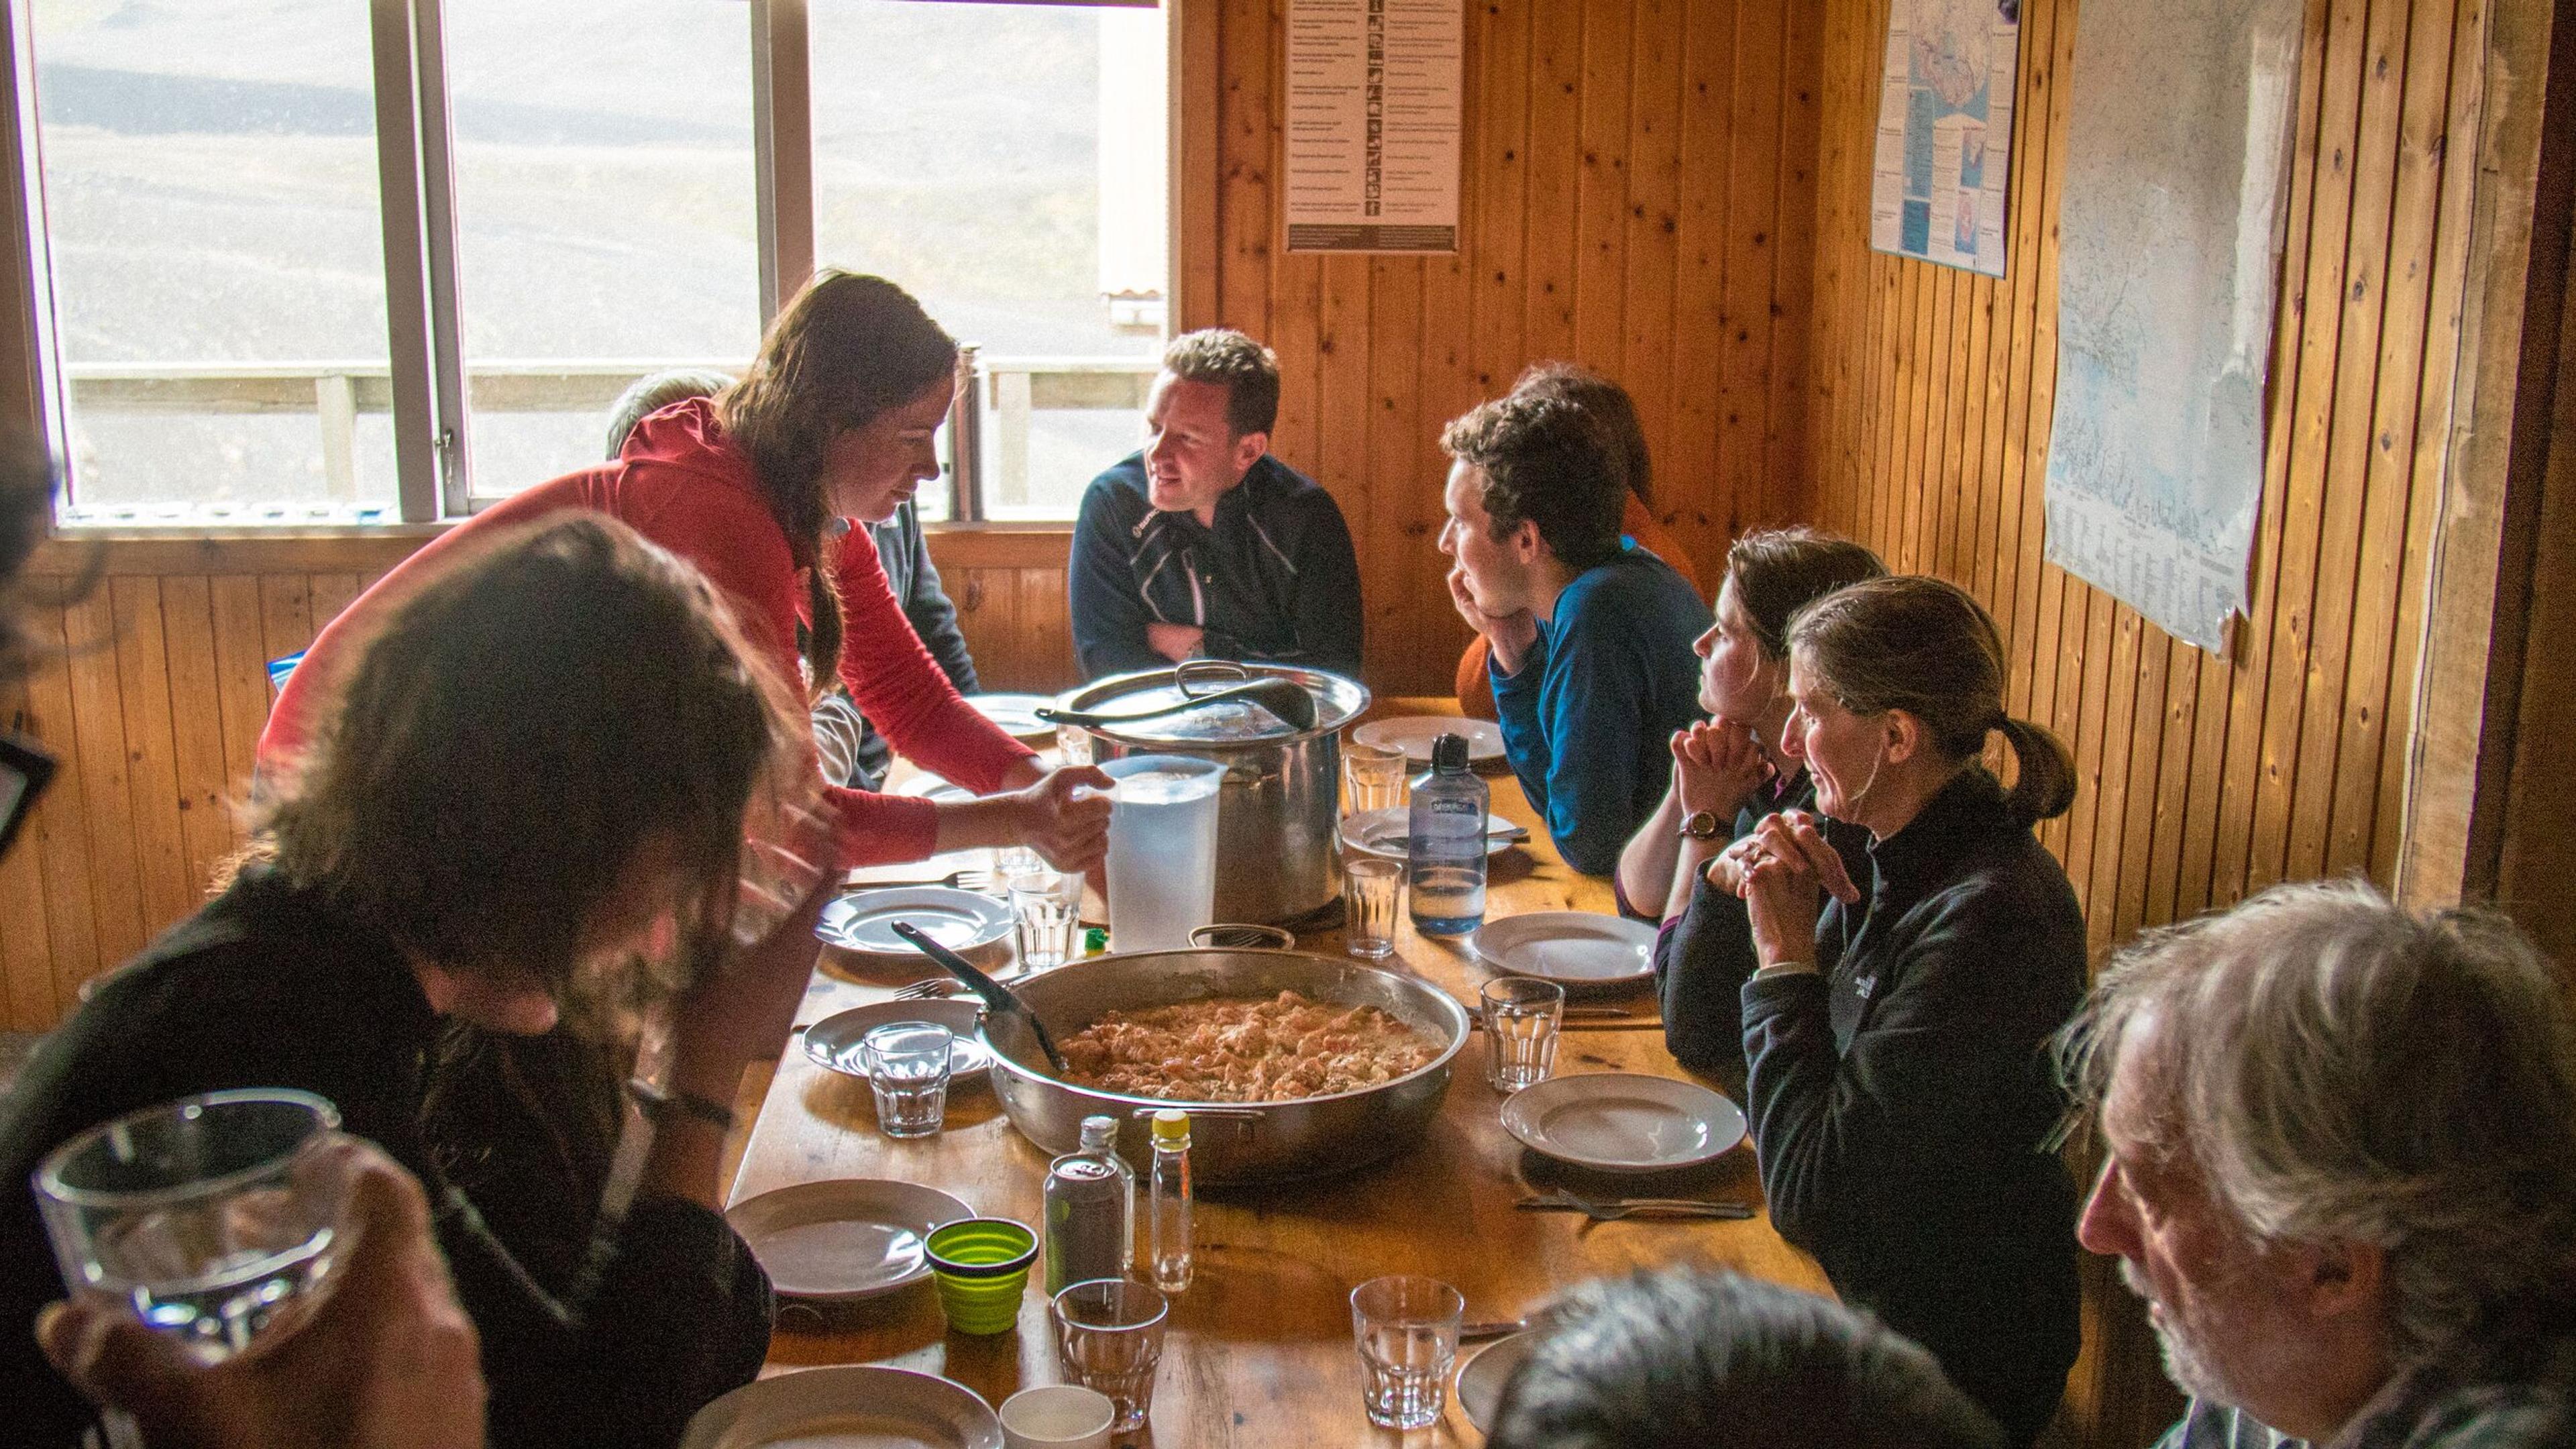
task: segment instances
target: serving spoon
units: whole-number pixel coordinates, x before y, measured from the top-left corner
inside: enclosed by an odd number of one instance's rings
[[[896,921],[890,929],[960,979],[984,999],[994,1012],[1017,1016],[1027,1024],[1054,1072],[1060,1077],[1070,1072],[1066,1062],[1038,1017],[1015,993],[907,921]]]

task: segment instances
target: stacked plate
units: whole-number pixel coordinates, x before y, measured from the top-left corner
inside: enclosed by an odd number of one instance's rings
[[[1468,738],[1471,763],[1483,763],[1502,759],[1506,753],[1500,727],[1492,722],[1461,717],[1427,716],[1402,716],[1374,721],[1352,730],[1351,737],[1355,743],[1403,751],[1410,763],[1423,766],[1430,764],[1433,744],[1440,735],[1453,732]]]
[[[759,1380],[716,1399],[691,1419],[680,1449],[747,1449],[775,1445],[878,1445],[929,1446],[933,1449],[1003,1449],[1005,1438],[998,1418],[982,1398],[960,1384],[936,1375],[878,1365],[817,1367]]]
[[[947,1193],[915,1183],[873,1179],[840,1179],[795,1184],[737,1202],[724,1216],[744,1239],[781,1295],[822,1302],[855,1301],[887,1294],[930,1276],[924,1241],[936,1227],[975,1215],[965,1202]]]
[[[1652,979],[1656,928],[1643,922],[1594,912],[1558,911],[1522,914],[1489,921],[1468,935],[1468,945],[1477,958],[1501,972],[1553,981],[1572,994],[1606,994],[1643,985]]]
[[[875,1027],[899,1023],[928,1022],[947,1027],[955,1038],[951,1051],[952,1088],[980,1081],[993,1056],[977,1034],[982,1008],[976,1000],[953,1000],[888,1001],[843,1011],[814,1024],[804,1034],[804,1048],[809,1059],[831,1071],[866,1081],[869,1077],[860,1057],[860,1040]]]

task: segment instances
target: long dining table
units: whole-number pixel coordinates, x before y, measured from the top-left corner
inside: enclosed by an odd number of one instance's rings
[[[1173,1302],[1145,1443],[1196,1448],[1300,1449],[1409,1440],[1365,1419],[1348,1299],[1356,1284],[1385,1273],[1425,1274],[1458,1287],[1470,1321],[1523,1317],[1579,1281],[1677,1261],[1702,1262],[1820,1292],[1830,1291],[1814,1262],[1780,1238],[1767,1221],[1749,1144],[1700,1167],[1614,1178],[1563,1165],[1524,1148],[1501,1126],[1502,1095],[1486,1084],[1483,1035],[1471,1032],[1438,1115],[1418,1141],[1378,1163],[1319,1181],[1206,1191],[1195,1202],[1196,1278]],[[961,1081],[949,1093],[945,1130],[931,1138],[897,1141],[878,1131],[869,1087],[807,1060],[801,1031],[837,1011],[888,999],[898,985],[935,974],[925,963],[880,974],[819,965],[745,1143],[729,1197],[734,1203],[791,1184],[848,1177],[925,1183],[959,1197],[979,1213],[1037,1224],[1049,1155],[1013,1130],[987,1084]],[[770,1348],[770,1373],[834,1364],[882,1363],[946,1375],[996,1404],[1023,1387],[1066,1381],[1051,1341],[1047,1301],[1034,1273],[1014,1332],[986,1338],[949,1332],[928,1280],[862,1303],[822,1306],[783,1302]],[[1492,861],[1486,919],[1540,911],[1614,911],[1611,883],[1566,869],[1511,775],[1489,774],[1495,812],[1531,829],[1531,839]],[[1627,1072],[1690,1079],[1665,1048],[1651,990],[1618,1000],[1622,1017],[1571,1022],[1561,1041],[1555,1073]],[[1581,1194],[1683,1196],[1739,1201],[1755,1209],[1749,1220],[1591,1220],[1577,1213],[1518,1210],[1517,1200],[1553,1186]],[[1418,935],[1400,918],[1391,966],[1410,971],[1470,1006],[1490,973],[1459,940]],[[1480,1444],[1453,1394],[1442,1421],[1409,1442]],[[915,879],[990,863],[971,853],[865,875]],[[1447,700],[1382,700],[1372,716],[1449,713]],[[1296,949],[1338,956],[1344,948],[1339,928],[1302,934]]]

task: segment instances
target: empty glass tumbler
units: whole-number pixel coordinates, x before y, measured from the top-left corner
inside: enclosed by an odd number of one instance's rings
[[[1457,1353],[1464,1299],[1456,1288],[1425,1276],[1397,1275],[1372,1279],[1353,1290],[1350,1300],[1367,1417],[1376,1426],[1406,1430],[1424,1428],[1439,1420],[1445,1403],[1447,1381]]]
[[[1565,996],[1561,985],[1533,978],[1506,976],[1487,982],[1481,993],[1483,1023],[1489,1046],[1488,1083],[1503,1093],[1515,1092],[1549,1077],[1557,1047]]]
[[[1143,1426],[1147,1417],[1164,1340],[1168,1301],[1156,1288],[1132,1280],[1102,1279],[1070,1283],[1052,1300],[1051,1315],[1058,1352],[1068,1376],[1076,1383],[1109,1396],[1119,1409],[1114,1432],[1123,1436]]]
[[[1345,945],[1350,955],[1372,960],[1381,960],[1393,953],[1404,866],[1400,862],[1372,857],[1352,860],[1345,867],[1346,922]]]
[[[1351,742],[1342,747],[1348,812],[1354,815],[1365,811],[1398,807],[1407,803],[1407,760],[1400,750]]]
[[[953,1036],[947,1027],[931,1023],[906,1022],[883,1025],[868,1032],[861,1040],[861,1060],[870,1078],[881,1129],[892,1138],[915,1138],[937,1134],[943,1126],[945,1098],[950,1079]]]
[[[1079,880],[1041,867],[1011,876],[1008,883],[1019,960],[1024,969],[1037,970],[1061,965],[1074,955],[1078,928]]]

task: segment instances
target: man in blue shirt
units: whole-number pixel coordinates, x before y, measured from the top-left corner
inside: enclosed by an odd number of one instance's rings
[[[1098,475],[1086,491],[1075,527],[1069,572],[1070,622],[1085,679],[1205,658],[1292,664],[1356,676],[1361,667],[1362,615],[1356,555],[1344,520],[1330,493],[1267,453],[1281,386],[1272,350],[1231,329],[1206,329],[1173,339],[1147,399],[1148,446]]]
[[[1496,703],[1508,755],[1531,805],[1543,816],[1563,860],[1585,874],[1608,874],[1628,836],[1655,810],[1670,777],[1669,735],[1698,719],[1695,638],[1710,624],[1710,610],[1674,568],[1621,538],[1620,521],[1628,488],[1621,453],[1605,429],[1572,402],[1552,395],[1514,395],[1486,403],[1450,423],[1441,442],[1454,461],[1444,497],[1449,516],[1438,546],[1455,562],[1447,580],[1458,611],[1490,644]]]

